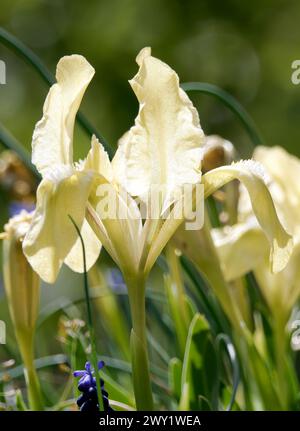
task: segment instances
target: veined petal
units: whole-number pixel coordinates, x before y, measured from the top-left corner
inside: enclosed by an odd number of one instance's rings
[[[140,67],[138,73],[130,82],[140,104],[139,112],[134,125],[127,134],[123,137],[113,162],[115,174],[118,181],[131,195],[140,197],[145,199],[149,192],[151,185],[163,185],[166,189],[168,195],[172,195],[172,191],[186,183],[193,184],[201,181],[201,172],[202,147],[204,140],[204,135],[199,122],[198,114],[187,95],[179,86],[179,79],[177,75],[168,65],[151,56],[150,48],[144,48],[136,58]]]
[[[300,292],[300,269],[299,265],[300,253],[300,243],[295,240],[295,246],[290,261],[284,270],[277,274],[270,273],[266,268],[266,262],[264,261],[255,269],[255,276],[260,287],[266,299],[274,314],[284,313],[287,321],[289,317],[292,309],[299,298]]]
[[[259,162],[262,163],[265,168],[272,179],[281,186],[284,191],[293,204],[298,206],[300,201],[300,185],[298,180],[300,169],[300,160],[296,157],[290,154],[284,149],[278,146],[272,147],[268,147],[258,146],[253,153],[253,158]]]
[[[128,184],[128,164],[127,160],[128,156],[127,151],[128,144],[127,143],[130,135],[130,131],[126,131],[123,135],[118,142],[118,147],[113,158],[111,163],[116,181],[120,185],[126,188],[129,193]]]
[[[91,193],[90,202],[95,212],[90,211],[90,215],[99,221],[93,220],[89,216],[88,220],[96,234],[100,232],[99,238],[110,253],[112,257],[123,270],[134,271],[137,269],[140,254],[142,230],[142,224],[141,215],[137,206],[133,198],[123,190],[117,189],[113,184],[107,183],[102,183],[100,178],[100,183],[95,192]]]
[[[86,220],[84,220],[81,230],[81,234],[85,245],[85,251],[87,271],[94,265],[98,258],[101,250],[101,243]],[[84,272],[83,261],[83,254],[81,241],[79,237],[78,237],[75,243],[66,257],[64,263],[71,268],[74,272]]]
[[[264,260],[265,256],[268,256],[269,248],[267,238],[255,220],[252,220],[247,223],[237,224],[233,226],[227,226],[224,228],[218,228],[212,229],[212,237],[221,263],[222,271],[226,280],[231,281],[236,279],[244,275],[248,272],[256,268],[259,263]]]
[[[48,169],[58,164],[71,164],[73,160],[72,147],[73,132],[75,117],[85,91],[94,74],[94,70],[84,57],[77,55],[65,56],[58,62],[56,74],[57,82],[51,87],[45,102],[43,110],[43,117],[36,125],[33,135],[32,146],[32,161],[43,176]]]
[[[121,185],[116,183],[113,168],[107,153],[94,135],[92,141],[92,147],[87,157],[82,164],[81,169],[85,171],[90,171],[96,174],[92,191],[89,199],[90,203],[87,213],[88,221],[93,230],[111,256],[120,267],[129,270],[130,267],[136,269],[138,260],[141,243],[140,239],[142,228],[141,214],[134,200]]]
[[[300,160],[296,157],[288,153],[287,151],[280,147],[266,147],[260,146],[255,149],[253,156],[254,159],[263,164],[270,177],[270,184],[269,188],[277,210],[279,215],[287,228],[294,234],[300,232],[300,215],[299,211],[300,201],[300,187],[298,179],[300,170]],[[243,201],[240,202],[239,209],[244,212]]]
[[[30,228],[25,237],[23,243],[23,250],[30,264],[43,280],[49,283],[53,283],[56,279],[58,273],[65,259],[74,245],[78,237],[77,233],[69,217],[69,215],[73,218],[78,227],[81,228],[85,217],[85,211],[88,198],[92,185],[93,177],[89,174],[74,171],[73,175],[62,179],[58,182],[54,182],[47,179],[42,180],[38,188],[37,195],[37,203],[36,208]],[[82,267],[78,268],[79,272]]]
[[[113,182],[113,169],[108,155],[103,146],[96,137],[95,135],[92,135],[91,148],[85,160],[83,161],[82,166],[83,170],[91,170],[99,174],[104,177],[107,182]]]
[[[114,246],[102,221],[93,207],[89,202],[88,204],[86,214],[86,218],[90,226],[95,234],[99,239],[106,250],[110,255],[117,265],[120,267],[120,264],[117,251]]]
[[[145,266],[145,273],[148,273],[150,271],[158,257],[168,242],[172,237],[181,224],[183,223],[184,219],[180,219],[175,217],[176,211],[176,207],[181,205],[180,201],[174,204],[174,208],[170,213],[170,217],[164,221],[162,225],[159,226],[159,230],[155,233],[148,255]]]
[[[234,179],[241,181],[248,191],[254,213],[268,240],[271,246],[270,260],[271,264],[271,268],[273,272],[279,272],[285,267],[290,257],[293,247],[292,237],[284,230],[279,220],[269,191],[265,183],[263,166],[258,163],[251,160],[243,161],[227,166],[217,168],[203,175],[202,180],[205,192],[205,197],[209,196],[213,192]]]

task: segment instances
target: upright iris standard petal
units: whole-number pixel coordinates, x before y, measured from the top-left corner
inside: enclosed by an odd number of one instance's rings
[[[271,248],[270,258],[271,268],[274,273],[281,271],[286,265],[292,252],[293,246],[292,237],[285,231],[280,222],[277,215],[272,198],[264,180],[264,170],[260,164],[251,160],[239,162],[228,166],[217,168],[205,174],[202,178],[205,189],[205,197],[209,195],[221,187],[234,179],[241,181],[248,191],[254,213],[270,244]]]
[[[91,141],[91,148],[85,160],[83,161],[82,166],[84,170],[90,170],[95,172],[103,177],[104,181],[108,182],[112,182],[114,178],[114,174],[109,157],[103,146],[96,137],[94,134]]]
[[[92,185],[93,177],[82,172],[78,172],[74,171],[73,174],[67,176],[56,182],[48,179],[42,180],[37,192],[37,205],[30,228],[23,242],[23,249],[26,256],[33,268],[45,282],[53,283],[55,280],[64,260],[68,255],[77,240],[77,235],[70,220],[69,215],[73,218],[79,228],[82,226],[85,216],[85,210]]]
[[[102,246],[85,219],[85,212],[93,181],[93,175],[90,169],[83,170],[80,165],[73,165],[73,134],[75,118],[82,98],[87,87],[94,74],[94,69],[81,55],[72,55],[63,58],[58,62],[56,75],[57,83],[52,86],[45,102],[42,119],[36,125],[32,142],[32,160],[41,174],[43,178],[37,192],[37,203],[31,226],[24,240],[23,245],[24,252],[32,266],[44,281],[54,283],[63,261],[76,272],[83,272],[83,263],[81,245],[69,216],[74,219],[78,227],[82,229],[82,235],[87,245],[86,249],[87,267],[91,267],[95,262]]]
[[[53,169],[54,166],[62,164],[69,165],[73,163],[73,133],[75,118],[80,104],[85,91],[94,74],[94,70],[84,57],[77,55],[62,57],[58,64],[56,73],[57,83],[52,86],[46,99],[43,110],[43,117],[37,124],[33,133],[32,148],[32,161],[43,176],[49,170]]]
[[[138,73],[130,82],[140,104],[139,113],[132,128],[122,139],[118,150],[113,162],[114,169],[119,183],[132,195],[146,199],[151,188],[155,185],[163,185],[166,189],[166,200],[171,201],[174,190],[186,183],[192,184],[200,182],[201,172],[202,147],[204,139],[204,135],[199,122],[198,114],[185,92],[180,88],[178,75],[167,65],[161,61],[151,56],[151,48],[144,48],[137,57],[137,61],[140,67]]]
[[[87,216],[90,224],[100,240],[120,268],[131,270],[137,269],[139,256],[140,242],[136,240],[141,237],[142,225],[141,215],[137,205],[132,197],[123,189],[122,185],[117,183],[115,179],[116,172],[113,167],[104,148],[94,136],[91,149],[82,164],[83,170],[91,170],[96,176],[94,183],[93,190],[89,199],[90,203]],[[112,211],[111,216],[107,212],[109,204]]]

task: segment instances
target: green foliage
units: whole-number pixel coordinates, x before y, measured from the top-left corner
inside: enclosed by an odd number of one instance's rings
[[[88,335],[85,326],[86,315],[80,277],[63,272],[51,294],[48,286],[43,286],[41,310],[36,344],[37,350],[35,364],[41,383],[46,407],[57,410],[73,408],[78,393],[72,377],[74,369],[81,368],[90,352],[90,335],[95,333],[97,341],[93,346],[94,360],[97,346],[98,356],[106,362],[106,371],[101,374],[115,409],[134,409],[135,405],[131,376],[135,367],[134,384],[139,386],[147,366],[146,345],[150,348],[150,373],[155,406],[162,409],[206,410],[271,409],[299,409],[299,384],[295,369],[295,357],[287,346],[289,339],[284,331],[278,343],[278,332],[270,317],[269,311],[252,276],[246,276],[249,289],[251,316],[263,322],[260,335],[267,347],[263,350],[257,340],[258,326],[245,331],[242,337],[230,323],[204,275],[184,255],[171,263],[167,252],[166,261],[162,256],[151,275],[146,291],[148,332],[143,340],[134,330],[131,334],[131,357],[129,350],[129,331],[130,323],[128,297],[124,284],[116,287],[109,277],[115,265],[103,251],[98,268],[104,279],[91,290]],[[134,43],[127,50],[137,50],[137,45],[144,42],[134,36],[143,34],[140,27],[131,27],[142,13],[142,8],[127,0],[125,6],[114,0],[105,13],[120,25],[113,26],[117,34],[112,34],[107,26],[100,26],[93,16],[103,7],[97,2],[92,2],[86,13],[91,19],[91,24],[84,34],[85,41],[81,42],[77,31],[56,42],[50,41],[56,57],[61,50],[68,51],[68,45],[80,50],[82,42],[92,58],[101,58],[103,69],[95,86],[97,90],[107,84],[107,93],[98,91],[101,97],[91,95],[92,102],[87,111],[95,124],[102,123],[101,129],[114,141],[126,129],[134,105],[119,81],[132,72],[123,57],[123,40],[129,33]],[[0,373],[0,409],[9,409],[6,395],[10,382],[20,388],[16,391],[12,408],[19,410],[27,410],[27,399],[23,374],[23,368],[11,328],[8,328],[7,345],[0,349],[0,360],[3,364]],[[217,86],[201,82],[182,84],[183,89],[214,96],[237,115],[254,145],[261,143],[261,139],[250,117],[235,98]],[[172,24],[169,29],[175,43],[184,35],[185,53],[195,49],[192,34],[177,28],[182,19],[190,21],[197,6],[185,7],[178,1],[172,3]],[[0,40],[20,54],[49,83],[53,82],[53,77],[38,58],[21,42],[2,30]],[[279,116],[271,102],[268,113],[254,103],[254,109],[268,136],[286,136],[287,125],[274,127],[273,114]],[[0,140],[5,147],[13,149],[35,174],[24,146],[1,125]],[[36,113],[31,106],[15,127],[17,135],[22,136],[21,143],[26,142]],[[188,78],[206,80],[210,75],[195,70],[194,63],[185,65],[186,53],[180,67]],[[240,132],[231,119],[213,126],[218,131],[232,133],[233,139],[240,139]],[[145,7],[150,14],[150,21],[158,18],[154,11],[158,8],[168,15],[171,10],[155,1]],[[139,408],[151,408],[150,388],[139,396]],[[287,84],[280,83],[286,106],[293,107],[294,97],[286,89]],[[81,113],[77,119],[89,136],[95,130]],[[150,35],[149,39],[158,50],[165,51],[168,45]],[[218,210],[212,197],[210,216],[219,224]],[[231,30],[243,47],[248,30],[242,29],[238,35]],[[208,115],[213,112],[223,116],[221,108],[206,103]],[[0,297],[1,316],[7,317],[6,298]],[[46,7],[39,9],[32,2],[32,11],[46,17]],[[237,94],[236,78],[224,85]],[[81,12],[78,1],[74,3],[73,15],[78,17]],[[237,16],[247,13],[246,9],[235,8]],[[102,32],[111,36],[102,39],[103,45],[98,43]],[[73,320],[82,320],[82,325],[72,327]],[[90,317],[96,310],[99,317],[92,322]],[[208,20],[212,13],[208,7],[204,15]],[[17,362],[11,366],[4,363],[12,358]],[[174,56],[180,61],[181,46]],[[63,28],[68,18],[63,15],[61,19]],[[292,128],[290,136],[297,136],[297,132]],[[81,147],[84,148],[84,138],[80,135]],[[5,9],[8,22],[10,6]],[[158,23],[161,32],[165,31],[163,25]],[[215,82],[222,86],[222,77]],[[211,35],[203,29],[205,38]],[[8,117],[8,125],[12,126],[12,119]],[[124,10],[128,21],[122,19]],[[45,48],[38,48],[45,55]],[[55,60],[47,57],[50,64]]]

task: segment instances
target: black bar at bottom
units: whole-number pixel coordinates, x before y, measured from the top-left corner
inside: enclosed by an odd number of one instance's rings
[[[0,412],[0,418],[1,430],[7,430],[6,426],[12,428],[19,425],[21,430],[30,426],[31,431],[36,429],[41,430],[44,426],[59,430],[68,429],[82,429],[82,431],[86,431],[105,429],[131,430],[148,429],[154,427],[166,428],[169,427],[188,429],[192,427],[202,430],[216,430],[218,425],[222,429],[241,429],[245,426],[250,427],[254,427],[267,425],[270,428],[273,424],[279,427],[285,427],[294,421],[299,421],[300,417],[300,412],[115,412],[108,414],[93,415],[79,412],[8,412]]]

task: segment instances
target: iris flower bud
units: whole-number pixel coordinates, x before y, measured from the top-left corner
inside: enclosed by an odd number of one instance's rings
[[[24,364],[24,373],[28,389],[29,401],[31,408],[35,410],[42,409],[39,383],[34,366],[34,341],[35,329],[39,306],[40,280],[38,276],[32,269],[23,253],[22,246],[22,241],[26,233],[31,222],[32,214],[22,210],[18,215],[10,219],[4,228],[4,232],[0,237],[3,241],[3,265],[4,283],[11,319],[13,324],[18,345]]]

